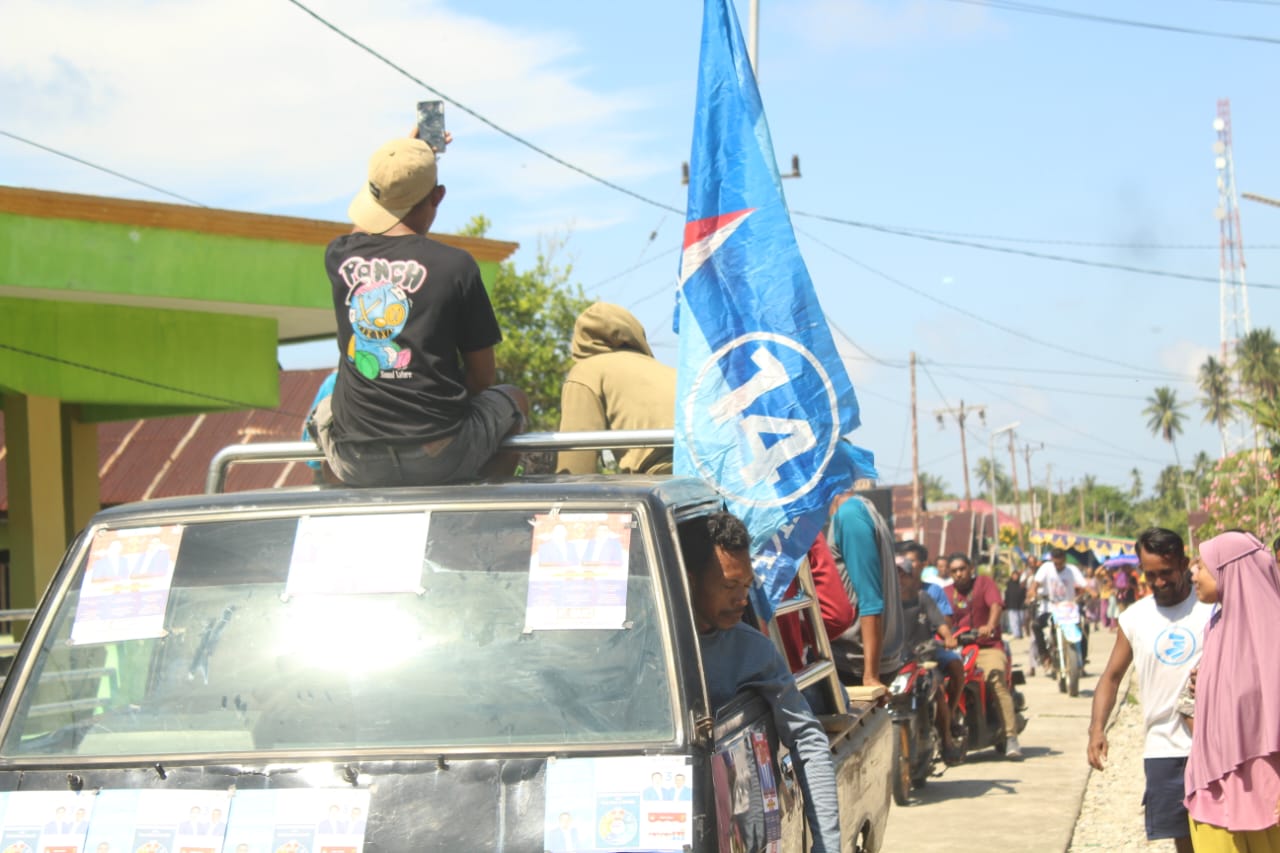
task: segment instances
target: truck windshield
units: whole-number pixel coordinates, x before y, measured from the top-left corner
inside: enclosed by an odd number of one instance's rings
[[[670,741],[674,736],[672,690],[650,563],[634,513],[558,513],[488,509],[347,514],[204,522],[173,526],[98,531],[65,596],[29,675],[0,748],[4,758],[239,753],[254,751],[470,748]]]

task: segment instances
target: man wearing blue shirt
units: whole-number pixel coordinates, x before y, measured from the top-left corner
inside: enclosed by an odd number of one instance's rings
[[[799,691],[785,659],[767,636],[742,621],[754,577],[750,551],[750,536],[743,522],[729,513],[720,512],[681,523],[679,530],[682,555],[689,583],[709,696],[713,711],[728,703],[741,689],[753,688],[767,701],[780,739],[798,759],[797,770],[804,795],[804,807],[813,839],[812,853],[837,853],[841,849],[838,805],[830,742],[822,726]]]

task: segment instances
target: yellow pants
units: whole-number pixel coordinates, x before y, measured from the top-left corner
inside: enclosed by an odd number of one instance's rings
[[[1262,830],[1235,832],[1209,824],[1200,823],[1191,818],[1190,823],[1190,835],[1195,853],[1280,853],[1280,826],[1275,826]]]

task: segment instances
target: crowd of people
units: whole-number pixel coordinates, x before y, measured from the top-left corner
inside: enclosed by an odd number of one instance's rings
[[[726,512],[684,525],[680,532],[711,696],[718,705],[749,683],[767,694],[783,741],[797,754],[815,850],[839,850],[838,817],[829,746],[816,712],[825,711],[818,696],[801,696],[791,674],[815,654],[815,633],[826,632],[842,683],[877,689],[890,682],[922,637],[936,638],[935,661],[959,685],[956,634],[976,633],[979,664],[996,699],[1008,759],[1021,759],[1014,705],[1004,678],[1010,667],[1004,636],[1034,636],[1031,674],[1044,653],[1049,604],[1079,600],[1087,623],[1116,633],[1116,642],[1093,699],[1088,761],[1101,771],[1107,756],[1106,725],[1125,671],[1135,664],[1145,719],[1146,821],[1149,838],[1174,838],[1179,850],[1280,853],[1280,659],[1272,642],[1280,610],[1279,539],[1269,548],[1248,532],[1230,531],[1202,543],[1193,561],[1173,531],[1150,529],[1137,539],[1137,562],[1082,570],[1059,548],[1042,564],[1034,554],[1010,574],[1002,592],[963,552],[938,556],[933,565],[919,543],[899,543],[869,499],[850,491],[832,505],[830,524],[809,553],[824,624],[781,624],[786,656],[762,633],[742,622],[753,577],[746,528]],[[385,144],[370,159],[367,180],[349,207],[353,231],[332,241],[325,254],[338,328],[339,364],[328,394],[321,394],[307,425],[335,478],[353,486],[427,485],[512,472],[517,459],[499,451],[502,439],[523,429],[530,407],[523,390],[496,382],[494,347],[503,339],[476,263],[469,255],[426,236],[446,193],[438,179],[436,153],[424,141],[409,137]],[[579,317],[574,331],[572,368],[563,386],[561,431],[672,427],[675,373],[654,358],[638,321],[620,306],[596,303]],[[670,472],[670,451],[620,451],[622,471]],[[945,762],[960,761],[949,719],[958,697],[950,691],[937,712]],[[557,470],[589,473],[599,466],[595,452],[562,453]]]

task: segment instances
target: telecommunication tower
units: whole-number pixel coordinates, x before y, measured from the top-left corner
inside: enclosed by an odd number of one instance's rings
[[[1213,124],[1217,134],[1214,150],[1219,200],[1215,213],[1220,225],[1220,337],[1224,364],[1233,362],[1236,343],[1250,331],[1249,311],[1238,201],[1234,172],[1229,99],[1218,100],[1217,116]]]
[[[1213,125],[1218,137],[1213,147],[1217,175],[1218,203],[1215,214],[1220,226],[1220,339],[1222,363],[1233,375],[1238,342],[1251,330],[1238,200],[1234,171],[1229,98],[1217,101],[1217,116]],[[1239,450],[1247,440],[1243,423],[1237,418],[1223,430],[1228,452]]]

